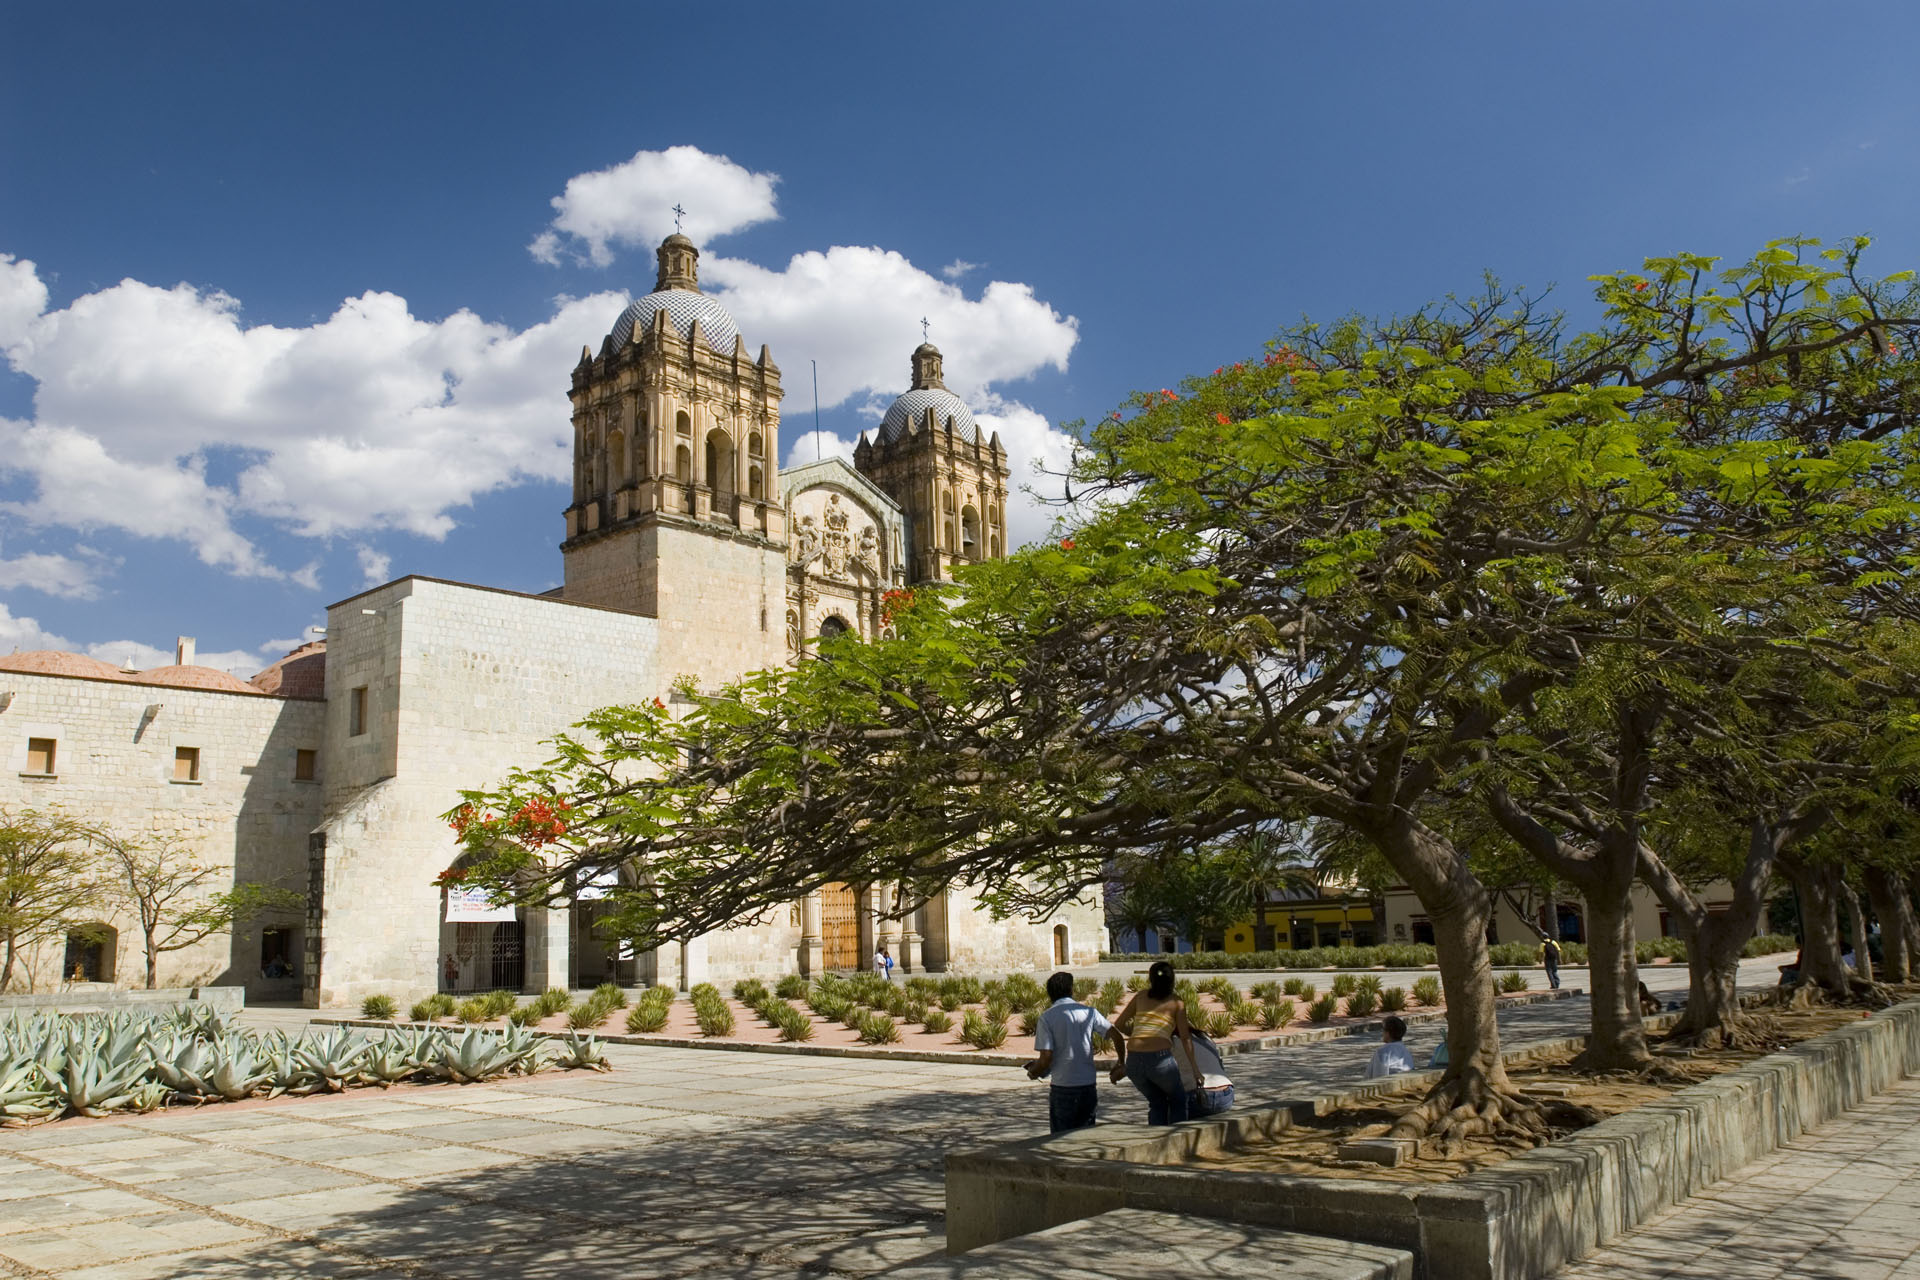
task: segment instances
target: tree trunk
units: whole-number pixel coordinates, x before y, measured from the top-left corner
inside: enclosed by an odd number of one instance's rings
[[[1870,982],[1875,980],[1870,952],[1870,941],[1865,918],[1856,892],[1843,880],[1838,880],[1838,887],[1841,898],[1847,912],[1854,956],[1854,970],[1863,981]]]
[[[145,964],[145,985],[148,990],[157,989],[157,953],[155,949],[153,932],[149,931],[146,935]]]
[[[1883,868],[1870,867],[1865,870],[1865,880],[1870,901],[1880,922],[1883,946],[1882,979],[1889,982],[1904,983],[1912,979],[1914,959],[1910,945],[1915,926],[1913,907],[1903,883]]]
[[[1837,898],[1834,871],[1828,866],[1804,864],[1782,857],[1779,864],[1792,880],[1799,895],[1802,921],[1802,978],[1844,998],[1851,993],[1851,978],[1842,962],[1837,917]]]
[[[1581,1061],[1593,1070],[1638,1070],[1651,1061],[1638,999],[1638,979],[1632,923],[1625,892],[1587,893],[1589,979],[1591,986],[1591,1036]]]
[[[9,990],[16,962],[17,940],[11,933],[6,937],[4,962],[0,964],[0,994]]]

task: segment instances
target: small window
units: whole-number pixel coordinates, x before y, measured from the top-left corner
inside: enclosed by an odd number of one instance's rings
[[[28,745],[26,772],[31,774],[52,775],[56,772],[56,740],[49,738],[29,738]]]
[[[313,749],[297,749],[294,765],[294,781],[315,781],[317,774],[317,751]]]
[[[193,747],[176,747],[173,781],[179,783],[197,783],[200,779],[200,749]]]
[[[369,690],[365,685],[351,689],[349,704],[349,736],[360,736],[366,733],[367,694]]]
[[[676,432],[681,435],[691,435],[691,422],[690,415],[685,411],[681,411],[676,414]]]
[[[760,457],[764,455],[764,448],[763,439],[760,433],[754,432],[749,435],[749,456]]]

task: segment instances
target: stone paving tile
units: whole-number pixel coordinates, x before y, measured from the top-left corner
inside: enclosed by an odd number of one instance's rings
[[[280,1196],[366,1185],[365,1179],[337,1169],[280,1163],[264,1176],[260,1172],[228,1173],[210,1177],[203,1176],[150,1184],[142,1188],[157,1196],[210,1207],[224,1207],[243,1201],[260,1199],[265,1191]]]
[[[0,1237],[0,1256],[30,1267],[62,1273],[139,1256],[221,1245],[256,1237],[260,1231],[191,1212],[171,1211],[98,1223],[63,1226]]]
[[[307,1277],[313,1280],[399,1280],[400,1272],[370,1267],[354,1260],[331,1255],[302,1242],[267,1240],[228,1248],[165,1254],[66,1272],[70,1280],[223,1280],[263,1280],[270,1277]]]
[[[0,1201],[0,1235],[97,1222],[167,1209],[161,1202],[126,1191],[85,1183],[83,1189]]]

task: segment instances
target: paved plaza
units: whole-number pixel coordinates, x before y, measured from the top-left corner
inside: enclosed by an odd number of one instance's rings
[[[238,1276],[471,1277],[796,1277],[803,1274],[869,1275],[943,1250],[943,1155],[953,1148],[1044,1133],[1046,1091],[1015,1068],[613,1045],[611,1074],[553,1072],[494,1084],[361,1090],[338,1096],[180,1109],[159,1114],[0,1132],[0,1274],[112,1280]],[[1356,1081],[1373,1043],[1356,1037],[1236,1056],[1231,1063],[1244,1107]],[[1579,1032],[1585,1025],[1586,1002],[1581,999],[1506,1010],[1502,1021],[1510,1044]],[[1144,1106],[1130,1089],[1101,1087],[1104,1116],[1137,1122]],[[1919,1164],[1920,1096],[1909,1092],[1904,1160]],[[295,1010],[254,1010],[249,1018],[284,1025],[305,1017]],[[1440,1032],[1423,1026],[1412,1037],[1421,1052]]]

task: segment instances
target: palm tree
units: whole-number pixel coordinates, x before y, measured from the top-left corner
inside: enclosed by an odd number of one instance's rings
[[[1256,951],[1273,949],[1273,939],[1267,921],[1267,906],[1273,895],[1300,889],[1318,892],[1318,879],[1311,867],[1303,865],[1301,852],[1290,842],[1283,842],[1274,832],[1257,830],[1224,852],[1221,859],[1223,871],[1242,897],[1250,901],[1254,914]]]
[[[1155,934],[1169,922],[1166,905],[1153,876],[1136,871],[1117,891],[1108,894],[1105,905],[1106,924],[1117,936],[1131,931],[1138,937],[1142,951],[1159,949],[1148,945],[1149,933]]]

